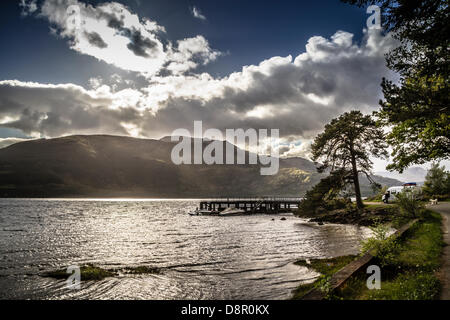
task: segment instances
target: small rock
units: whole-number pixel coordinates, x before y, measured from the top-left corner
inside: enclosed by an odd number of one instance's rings
[[[284,218],[279,219],[282,221],[286,221],[287,219],[283,217]]]
[[[322,222],[318,222],[319,223],[317,224],[321,226],[325,224]]]

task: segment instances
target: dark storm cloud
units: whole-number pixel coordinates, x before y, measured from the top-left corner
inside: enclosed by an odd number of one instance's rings
[[[330,41],[320,37],[311,38],[306,52],[295,59],[277,57],[264,61],[258,66],[251,66],[231,76],[238,81],[245,79],[242,84],[224,80],[219,95],[206,100],[192,97],[174,97],[165,101],[165,107],[144,121],[143,131],[155,135],[178,128],[191,128],[194,120],[202,120],[205,128],[215,128],[223,130],[230,128],[258,129],[273,128],[279,129],[282,137],[299,136],[309,139],[320,131],[326,123],[343,112],[356,109],[369,113],[377,108],[378,102],[381,97],[380,82],[383,77],[389,76],[389,72],[385,65],[384,53],[396,43],[390,38],[384,38],[375,33],[367,34],[365,41],[358,47],[349,40],[350,35],[339,31]],[[258,116],[258,107],[263,111]]]
[[[107,48],[108,46],[101,37],[98,33],[94,32],[90,33],[86,32],[84,32],[85,37],[86,37],[90,44],[102,49]]]
[[[201,65],[205,65],[215,60],[220,56],[220,52],[212,49],[206,39],[200,35],[179,40],[175,42],[161,35],[165,33],[165,28],[154,21],[130,11],[130,7],[118,2],[103,2],[96,5],[76,0],[44,0],[40,6],[39,18],[46,18],[50,22],[53,34],[68,40],[71,49],[83,54],[89,55],[127,71],[137,72],[147,78],[166,72],[172,74],[182,74]],[[74,18],[67,19],[67,8],[74,6],[79,9],[74,11]],[[95,50],[99,48],[104,50]]]
[[[151,49],[157,46],[156,42],[146,37],[144,37],[140,31],[135,29],[126,28],[124,20],[125,16],[119,12],[117,16],[115,13],[105,12],[100,11],[99,18],[107,20],[107,26],[114,29],[119,33],[123,35],[128,38],[131,42],[126,47],[133,52],[137,56],[138,56],[147,58],[151,56],[146,52],[147,49]]]
[[[144,37],[140,31],[135,29],[130,28],[126,28],[124,20],[125,16],[119,14],[119,18],[116,14],[107,12],[100,12],[99,17],[106,20],[108,27],[115,29],[119,33],[123,35],[128,38],[131,42],[126,47],[133,52],[137,56],[148,58],[150,55],[146,51],[153,48],[157,46],[157,43],[147,37]]]
[[[287,146],[279,148],[279,154],[282,155],[285,153],[287,153],[290,149],[290,147]]]
[[[148,38],[142,36],[141,32],[138,30],[134,30],[124,29],[123,34],[127,36],[130,40],[130,43],[126,46],[137,56],[145,57],[147,58],[151,56],[147,53],[147,49],[152,49],[156,47],[157,43]]]
[[[124,18],[125,18],[122,14],[122,16],[118,18],[115,14],[105,12],[101,12],[100,14],[100,18],[103,18],[107,20],[107,23],[108,27],[118,30],[121,30],[124,26]]]
[[[345,109],[332,106],[326,109],[321,105],[311,102],[306,106],[302,103],[286,106],[286,111],[277,113],[276,110],[273,116],[268,116],[260,118],[256,117],[246,117],[244,109],[237,112],[230,112],[230,109],[237,110],[237,106],[229,102],[234,99],[230,96],[231,100],[223,99],[215,99],[205,104],[198,100],[187,99],[181,98],[167,101],[167,107],[159,111],[155,116],[147,114],[143,122],[143,132],[145,132],[150,136],[157,136],[167,134],[178,128],[185,128],[192,131],[194,121],[202,120],[204,129],[215,128],[224,132],[228,128],[259,129],[280,129],[280,136],[285,137],[292,135],[301,136],[306,136],[307,132],[321,129],[323,125]]]
[[[306,52],[296,57],[275,57],[262,62],[258,65],[248,66],[226,78],[216,79],[209,75],[174,76],[153,78],[146,88],[129,92],[125,90],[115,93],[100,87],[95,91],[89,91],[74,85],[53,86],[9,81],[0,83],[0,117],[10,117],[4,126],[23,130],[27,133],[36,132],[49,136],[81,132],[119,134],[130,133],[124,127],[124,122],[136,129],[144,136],[155,137],[171,134],[173,130],[180,128],[192,130],[194,121],[202,120],[204,129],[215,128],[222,130],[234,128],[280,129],[280,136],[286,138],[299,137],[310,140],[331,119],[348,110],[357,109],[368,112],[376,109],[381,95],[379,84],[382,78],[389,75],[385,62],[384,55],[394,43],[392,39],[370,32],[360,46],[353,44],[348,33],[339,32],[330,40],[320,37],[310,38]],[[114,106],[115,99],[126,101],[124,105]],[[129,99],[122,99],[128,93]]]
[[[132,121],[138,121],[137,111],[124,109],[112,110],[106,107],[112,103],[109,99],[91,96],[87,91],[74,85],[42,85],[9,81],[1,81],[0,86],[0,121],[4,116],[13,119],[2,123],[2,127],[19,129],[28,134],[39,133],[46,136],[53,137],[72,133],[83,132],[88,133],[115,132],[126,135],[126,131],[120,124],[123,118]],[[16,108],[3,107],[12,104]]]

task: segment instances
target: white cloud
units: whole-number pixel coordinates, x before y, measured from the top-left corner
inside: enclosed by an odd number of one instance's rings
[[[20,0],[19,5],[22,9],[22,15],[25,16],[32,14],[37,11],[38,7],[37,4],[37,0]]]
[[[30,136],[37,137],[43,136],[48,137],[53,137],[71,134],[90,134],[103,133],[128,134],[127,130],[122,126],[120,122],[135,122],[140,124],[141,114],[140,106],[147,104],[141,92],[131,89],[122,90],[117,92],[112,92],[110,86],[104,85],[92,90],[88,90],[73,84],[61,84],[57,85],[15,81],[0,81],[0,119],[7,119],[2,122],[2,127],[18,129]],[[149,107],[145,109],[147,113],[153,112]]]
[[[177,46],[173,46],[170,41],[165,42],[160,38],[160,34],[165,32],[165,28],[146,18],[141,19],[138,15],[133,13],[124,5],[114,2],[103,3],[95,6],[75,0],[44,0],[39,16],[45,18],[51,23],[53,32],[63,38],[69,39],[70,48],[83,54],[89,55],[124,70],[138,72],[149,78],[166,69],[175,73],[185,72],[195,68],[200,64],[206,64],[216,59],[220,54],[211,49],[208,42],[201,36],[179,41]],[[185,48],[186,44],[195,45],[195,51],[191,52]]]
[[[206,15],[205,17],[197,7],[193,6],[191,10],[192,15],[196,18],[202,20],[207,20]]]
[[[30,139],[12,138],[0,138],[0,149],[3,148],[7,147],[16,143],[26,141]]]
[[[295,57],[272,57],[256,65],[244,66],[240,72],[235,72],[224,78],[216,78],[206,73],[184,75],[182,67],[169,76],[156,75],[148,79],[148,85],[141,89],[126,88],[116,91],[114,83],[120,77],[113,77],[109,83],[94,81],[91,91],[72,84],[53,85],[7,81],[0,81],[0,119],[10,117],[4,126],[21,130],[28,135],[40,134],[49,137],[79,133],[125,134],[157,138],[169,134],[177,128],[191,129],[195,120],[203,120],[204,129],[213,128],[223,129],[231,128],[280,129],[282,156],[308,155],[307,147],[311,140],[331,119],[348,110],[355,109],[370,112],[378,108],[378,101],[381,97],[380,82],[382,77],[391,75],[385,65],[384,54],[396,43],[389,37],[383,37],[375,30],[368,30],[360,45],[352,41],[352,34],[340,31],[330,38],[314,37],[309,40],[305,52]],[[209,51],[202,49],[207,42],[203,37],[180,40],[177,44],[179,57],[173,58],[173,62],[186,61],[200,54],[200,60],[214,59]]]
[[[390,36],[383,36],[375,30],[364,30],[365,36],[360,44],[353,42],[353,34],[339,30],[329,39],[319,36],[311,37],[306,45],[306,51],[294,57],[272,57],[256,65],[244,66],[240,72],[235,72],[223,78],[216,78],[207,73],[197,74],[191,71],[215,60],[222,54],[212,49],[203,35],[172,42],[162,39],[165,29],[156,22],[140,17],[121,4],[109,1],[95,6],[74,0],[45,0],[39,11],[36,0],[19,0],[24,16],[36,13],[48,20],[55,35],[68,39],[71,48],[82,54],[86,54],[128,71],[133,71],[147,77],[148,85],[140,90],[135,89],[132,81],[115,74],[108,79],[90,78],[90,90],[73,84],[43,84],[10,80],[0,81],[0,126],[17,129],[32,137],[53,137],[71,134],[120,134],[155,138],[169,134],[176,128],[192,128],[194,120],[202,120],[205,128],[256,128],[280,129],[281,139],[277,147],[282,157],[309,157],[312,139],[326,123],[343,112],[354,109],[370,112],[378,108],[378,101],[381,97],[380,83],[382,77],[394,77],[385,66],[384,54],[396,44]],[[67,7],[77,4],[80,9],[80,28],[74,29],[67,17]],[[16,138],[0,139],[0,148],[23,140]],[[375,171],[383,171],[387,162],[375,159]],[[207,18],[194,6],[191,13],[202,21]]]
[[[193,121],[206,119],[210,127],[223,129],[239,127],[266,128],[279,128],[282,135],[297,135],[309,140],[322,129],[324,124],[341,113],[353,109],[370,112],[378,108],[378,101],[381,97],[380,83],[382,76],[389,76],[389,72],[385,65],[384,54],[394,45],[394,41],[381,38],[380,45],[377,49],[367,46],[380,36],[373,31],[367,31],[361,46],[349,41],[351,34],[339,31],[329,40],[320,37],[320,45],[307,46],[306,51],[294,59],[290,56],[269,58],[258,65],[245,66],[240,72],[231,73],[228,77],[217,79],[208,74],[184,76],[156,77],[144,91],[159,106],[156,117],[161,120],[156,125],[148,126],[147,130],[157,133],[164,128],[190,127]],[[311,42],[317,41],[319,37],[315,37]]]
[[[279,149],[279,154],[281,158],[301,157],[304,158],[311,159],[312,155],[310,150],[313,140],[304,140],[300,137],[289,137],[287,138],[281,139]]]
[[[102,84],[103,83],[103,79],[99,77],[94,77],[89,79],[89,83],[92,88],[95,89],[99,88]]]
[[[191,69],[195,69],[199,64],[205,65],[212,61],[216,60],[222,53],[211,49],[207,40],[202,36],[197,36],[193,38],[188,38],[177,41],[177,49],[170,48],[169,63],[167,66],[167,70],[172,71],[173,74],[181,74]]]

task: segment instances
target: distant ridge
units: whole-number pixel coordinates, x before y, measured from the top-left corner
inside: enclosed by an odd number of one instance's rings
[[[421,184],[423,184],[426,179],[427,172],[428,171],[420,167],[410,167],[412,168],[408,168],[401,174],[397,172],[389,172],[385,171],[381,172],[377,172],[377,174],[399,180],[403,182],[415,182]]]
[[[172,163],[170,156],[175,143],[170,142],[170,136],[159,140],[133,138],[123,136],[97,135],[87,136],[78,135],[52,139],[43,139],[20,142],[0,150],[0,197],[130,197],[199,198],[219,196],[260,196],[264,195],[301,196],[324,176],[317,173],[313,162],[302,158],[280,159],[280,172],[274,176],[261,176],[257,165],[185,165],[177,166]],[[375,181],[389,185],[399,185],[400,181],[376,176]],[[362,180],[362,188],[364,195],[372,192],[367,182]]]

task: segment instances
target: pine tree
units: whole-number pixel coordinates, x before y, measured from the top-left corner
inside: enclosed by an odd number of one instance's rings
[[[370,115],[364,115],[359,111],[353,111],[342,114],[339,118],[333,120],[325,126],[325,131],[317,136],[312,146],[313,161],[321,161],[322,165],[318,169],[320,173],[326,170],[331,170],[331,172],[344,172],[343,181],[347,184],[351,183],[354,187],[358,209],[362,209],[363,205],[360,188],[359,175],[361,173],[365,174],[370,180],[370,173],[373,164],[369,157],[371,156],[384,158],[388,155],[386,150],[387,146],[383,131],[377,125]]]

